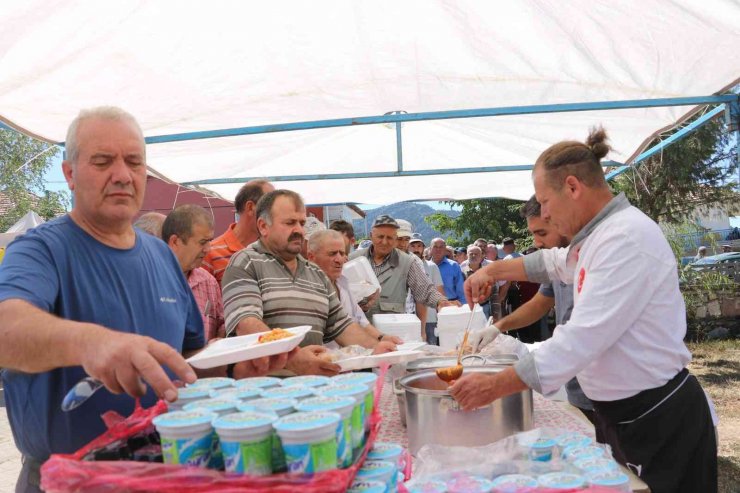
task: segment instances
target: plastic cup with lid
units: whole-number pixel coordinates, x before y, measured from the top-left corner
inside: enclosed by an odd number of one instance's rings
[[[567,489],[582,488],[587,485],[586,479],[580,475],[562,472],[554,472],[541,475],[537,478],[540,487],[541,486],[557,490],[558,489]]]
[[[281,386],[281,379],[274,377],[250,377],[248,378],[240,379],[235,381],[234,386],[238,388],[249,387],[267,388],[272,387]]]
[[[351,422],[352,448],[357,449],[361,448],[364,444],[365,432],[364,422],[365,418],[365,402],[364,398],[368,391],[368,386],[361,384],[337,384],[321,389],[321,395],[332,397],[336,396],[343,397],[351,397],[355,399],[355,406],[352,411]]]
[[[245,388],[229,387],[230,388],[214,389],[210,391],[210,398],[219,398],[234,399],[241,402],[257,399],[261,397],[261,389],[246,387]]]
[[[295,412],[295,408],[297,401],[293,399],[265,398],[261,398],[240,403],[238,406],[238,411],[245,411],[275,413],[280,417],[289,415]],[[272,444],[272,460],[273,472],[283,472],[287,470],[287,466],[285,460],[285,456],[281,441],[277,434],[273,429]]]
[[[210,390],[203,387],[187,387],[178,389],[178,396],[177,400],[168,404],[168,411],[175,411],[182,410],[184,406],[192,402],[200,400],[208,399]]]
[[[374,410],[376,384],[378,377],[376,374],[367,372],[350,372],[332,377],[333,384],[361,384],[365,385],[369,388],[369,392],[365,396],[365,426],[366,432],[370,427],[370,418]]]
[[[485,478],[477,476],[467,476],[458,476],[448,481],[447,484],[448,491],[464,491],[467,493],[487,493],[491,491],[492,487],[491,481]]]
[[[275,414],[271,414],[251,412],[238,412],[219,417],[214,420],[213,425],[219,437],[226,471],[254,475],[272,475],[272,440],[273,430],[272,423],[278,419]]]
[[[189,388],[195,387],[200,388],[205,388],[209,390],[230,387],[234,386],[235,381],[233,378],[221,377],[210,377],[208,378],[201,378],[197,380],[193,383],[188,385]]]
[[[594,457],[602,457],[606,454],[603,448],[593,445],[587,446],[574,446],[566,448],[563,452],[563,457],[570,462],[574,462],[582,459]]]
[[[370,460],[378,460],[391,462],[395,465],[396,469],[395,475],[398,476],[400,470],[402,470],[404,466],[404,448],[399,444],[387,442],[374,442],[372,449],[368,452],[367,459]]]
[[[197,409],[190,411],[176,411],[163,414],[154,418],[153,423],[160,436],[163,460],[168,464],[196,466],[206,468],[211,461],[213,434],[212,422],[218,415],[202,409]]]
[[[214,413],[218,416],[223,416],[238,411],[239,400],[228,398],[211,398],[206,400],[195,401],[185,405],[183,409],[188,411],[198,409],[202,409]],[[214,429],[213,434],[211,461],[208,468],[217,469],[222,469],[224,466],[223,457],[218,436]]]
[[[593,441],[591,438],[583,434],[574,432],[570,432],[557,436],[555,439],[557,445],[561,451],[563,451],[568,448],[576,446],[580,447],[592,445]]]
[[[261,394],[263,398],[284,398],[300,400],[310,398],[316,395],[312,388],[304,386],[294,385],[296,386],[277,387],[273,387],[261,390]]]
[[[357,480],[352,483],[350,488],[346,493],[386,493],[387,489],[386,484],[380,481]]]
[[[530,476],[522,474],[505,474],[507,475],[502,475],[492,480],[492,491],[498,493],[506,493],[519,491],[524,488],[536,488],[538,484],[537,480]]]
[[[529,458],[534,461],[547,462],[552,460],[553,452],[556,445],[556,441],[548,438],[540,438],[529,445]]]
[[[281,418],[274,423],[274,427],[283,444],[288,472],[293,473],[314,473],[337,468],[337,450],[336,429],[341,417],[338,413],[328,412],[298,412]]]
[[[331,384],[332,380],[330,377],[315,375],[302,375],[300,376],[289,377],[282,380],[282,386],[286,387],[293,386],[301,386],[313,388],[323,387]]]
[[[362,466],[357,472],[356,477],[358,480],[377,481],[383,482],[386,486],[388,491],[396,491],[397,487],[396,483],[397,465],[389,461],[366,460]]]
[[[618,466],[616,462],[605,457],[587,457],[575,461],[573,465],[585,473],[593,473],[597,472],[617,470]]]
[[[413,482],[412,484],[406,485],[406,487],[409,493],[447,493],[447,486],[444,481],[431,479],[429,480],[423,480],[419,482]]]
[[[355,406],[355,400],[351,397],[333,397],[323,396],[306,399],[296,404],[296,410],[300,412],[313,412],[326,411],[337,412],[342,417],[337,427],[337,459],[340,467],[349,467],[352,463],[353,456],[351,430],[351,419],[352,411]]]
[[[590,473],[586,476],[590,485],[614,490],[627,492],[632,491],[629,484],[629,477],[617,468],[612,470],[609,470]]]

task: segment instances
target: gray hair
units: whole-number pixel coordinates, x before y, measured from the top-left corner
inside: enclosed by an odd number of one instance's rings
[[[256,217],[264,220],[268,225],[272,225],[272,209],[277,198],[283,196],[292,200],[296,208],[305,208],[303,200],[299,194],[293,191],[284,189],[277,189],[263,195],[259,200],[256,206]]]
[[[311,235],[308,241],[308,250],[311,252],[316,253],[320,250],[323,245],[325,241],[333,239],[335,240],[339,240],[342,242],[342,246],[344,249],[344,242],[343,235],[337,231],[329,229],[327,230],[321,230],[316,232]]]
[[[71,123],[68,128],[65,144],[66,159],[74,166],[79,156],[77,137],[79,126],[84,121],[93,118],[97,118],[109,120],[128,120],[134,127],[140,135],[143,143],[144,139],[142,130],[135,118],[129,113],[117,107],[111,106],[101,106],[82,110]],[[143,145],[145,154],[147,148]]]
[[[160,239],[162,235],[162,227],[166,217],[165,215],[158,212],[148,212],[139,217],[133,224],[133,226],[138,228],[147,233]]]
[[[445,240],[439,237],[435,238],[430,242],[431,247],[432,245],[433,247],[435,243],[440,242],[446,247],[447,246]]]
[[[175,235],[185,242],[189,240],[193,233],[193,227],[196,223],[201,222],[207,225],[212,229],[213,227],[213,217],[207,210],[200,206],[192,204],[186,204],[178,207],[169,214],[162,225],[162,238],[166,243],[172,235]]]
[[[471,252],[473,252],[477,250],[479,254],[482,254],[482,252],[481,248],[475,245],[471,245],[467,247],[467,252],[468,256]]]

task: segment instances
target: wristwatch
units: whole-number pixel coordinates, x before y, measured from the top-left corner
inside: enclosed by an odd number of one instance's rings
[[[382,341],[383,337],[385,336],[384,334],[380,334],[377,339],[378,339],[379,342]]]

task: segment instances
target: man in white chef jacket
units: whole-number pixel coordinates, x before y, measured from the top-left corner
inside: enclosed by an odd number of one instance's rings
[[[511,368],[496,375],[476,373],[462,376],[450,390],[464,410],[482,407],[499,398],[530,388],[548,396],[576,375],[587,397],[594,401],[598,425],[617,458],[648,484],[653,492],[708,492],[717,490],[716,442],[708,404],[698,380],[685,369],[691,357],[683,341],[686,330],[685,307],[678,285],[677,266],[669,246],[657,224],[632,205],[622,193],[614,198],[605,181],[600,161],[608,151],[604,129],[592,131],[586,143],[563,141],[548,148],[538,159],[532,172],[536,197],[542,208],[542,218],[551,222],[562,235],[573,238],[569,247],[542,250],[519,259],[492,263],[469,278],[464,286],[469,303],[487,296],[495,280],[563,281],[574,286],[574,307],[570,320],[555,331],[554,336]],[[482,333],[473,337],[490,340],[491,334]]]

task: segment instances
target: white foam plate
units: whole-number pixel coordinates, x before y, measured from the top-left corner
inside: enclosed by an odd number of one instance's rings
[[[407,343],[400,344],[395,347],[397,347],[397,351],[413,351],[418,349],[426,345],[428,343],[424,342],[405,342]]]
[[[306,333],[311,330],[311,326],[299,326],[283,330],[293,333],[293,336],[260,344],[257,343],[260,333],[222,339],[209,345],[203,350],[186,360],[195,368],[206,369],[240,362],[292,351],[304,338]]]
[[[375,367],[379,366],[383,363],[387,363],[391,365],[415,360],[423,354],[421,351],[405,350],[407,351],[396,351],[377,355],[352,357],[336,363],[341,367],[342,372]]]

